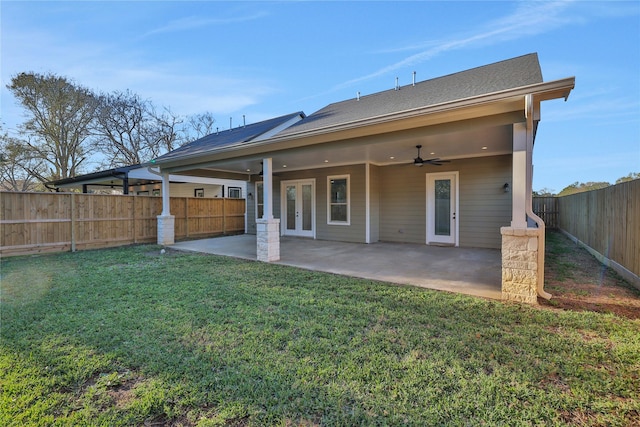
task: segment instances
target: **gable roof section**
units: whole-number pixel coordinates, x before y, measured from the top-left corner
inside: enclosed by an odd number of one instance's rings
[[[398,88],[376,93],[331,104],[314,113],[278,134],[282,136],[324,128],[390,114],[501,91],[543,82],[537,53],[533,53],[518,57],[456,73],[404,86]]]
[[[207,153],[213,150],[248,143],[252,141],[261,140],[266,136],[271,136],[270,131],[279,130],[280,126],[285,126],[288,122],[293,121],[296,117],[303,118],[306,116],[301,111],[232,129],[216,132],[186,144],[178,148],[155,159],[157,161],[161,161]]]

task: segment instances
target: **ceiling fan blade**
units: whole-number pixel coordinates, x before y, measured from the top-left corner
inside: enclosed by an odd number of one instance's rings
[[[427,163],[435,165],[440,165],[444,163],[450,163],[450,161],[448,160],[442,160],[438,158],[432,158],[434,159],[430,159],[424,160],[424,163]]]

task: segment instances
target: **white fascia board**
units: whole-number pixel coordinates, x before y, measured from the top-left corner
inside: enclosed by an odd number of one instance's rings
[[[180,175],[176,175],[170,174],[169,179],[171,182],[188,183],[210,184],[217,185],[233,186],[242,187],[246,185],[246,181],[236,180],[222,179],[201,177],[193,176]]]
[[[222,179],[202,177],[195,176],[179,175],[170,174],[168,179],[172,182],[208,184],[216,185],[235,186],[245,188],[245,181],[237,180]],[[146,168],[134,169],[129,172],[129,178],[157,181],[161,179],[160,175],[152,173]]]

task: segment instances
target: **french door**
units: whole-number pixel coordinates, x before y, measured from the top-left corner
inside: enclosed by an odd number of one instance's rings
[[[282,189],[282,208],[281,229],[283,235],[310,237],[315,237],[315,180],[311,179],[310,180],[284,181],[281,183]]]
[[[427,244],[431,243],[453,245],[458,245],[458,237],[457,233],[458,227],[458,172],[445,172],[428,174],[427,175]]]

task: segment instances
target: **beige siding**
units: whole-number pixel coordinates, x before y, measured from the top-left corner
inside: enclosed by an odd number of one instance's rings
[[[379,241],[380,237],[380,194],[380,167],[374,165],[370,165],[369,180],[370,178],[370,242],[373,243]]]
[[[379,237],[381,241],[403,242],[424,244],[426,240],[426,177],[427,167],[415,167],[411,164],[380,167],[380,228]]]
[[[512,155],[506,155],[465,160],[454,162],[460,165],[460,205],[459,209],[460,221],[460,246],[473,247],[500,248],[501,242],[500,227],[509,225],[511,221],[512,194],[504,192],[503,185],[508,182],[512,186],[511,172],[512,166]]]
[[[505,182],[511,183],[511,155],[470,159],[457,160],[439,167],[427,166],[419,168],[408,165],[390,166],[381,168],[380,195],[381,199],[380,218],[380,240],[413,243],[426,243],[426,174],[435,172],[459,171],[459,237],[460,247],[474,247],[501,248],[500,227],[511,224],[511,193],[504,193],[503,186]]]
[[[505,182],[511,183],[511,155],[457,160],[439,167],[429,166],[418,168],[411,165],[370,166],[370,242],[387,241],[425,244],[426,239],[426,173],[459,171],[459,246],[470,247],[501,248],[500,226],[509,225],[511,220],[511,193],[504,193],[503,186]],[[286,180],[315,179],[316,211],[316,235],[317,239],[353,242],[366,242],[366,208],[365,203],[366,165],[350,166],[280,173],[274,179],[274,217],[280,218],[280,182]],[[327,224],[327,176],[350,175],[350,191],[351,213],[349,226]],[[247,209],[248,233],[255,233],[255,187],[251,182],[246,191],[254,194],[254,200],[249,201]]]
[[[263,177],[259,177],[259,179],[252,178],[252,181],[247,183],[247,196],[250,192],[254,198],[250,201],[247,197],[247,234],[256,234],[256,205],[257,201],[256,182],[261,182]],[[274,218],[280,218],[280,188],[281,176],[273,176],[273,214]]]
[[[365,243],[365,165],[359,165],[349,166],[279,173],[278,177],[281,181],[288,180],[310,179],[315,177],[316,183],[315,193],[316,197],[316,239]],[[336,175],[350,175],[350,225],[327,225],[327,177]]]

